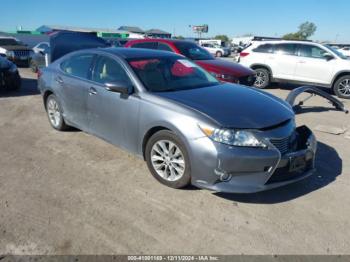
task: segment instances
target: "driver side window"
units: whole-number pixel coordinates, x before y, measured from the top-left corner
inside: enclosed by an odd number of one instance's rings
[[[308,45],[300,45],[300,56],[304,57],[315,58],[321,59],[325,59],[325,54],[329,53],[328,52],[316,46]]]
[[[108,57],[101,56],[98,59],[95,66],[92,77],[92,81],[102,84],[119,82],[120,83],[124,83],[128,85],[132,83],[124,68],[116,61]]]

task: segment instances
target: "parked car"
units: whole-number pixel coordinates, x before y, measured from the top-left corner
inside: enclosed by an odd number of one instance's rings
[[[312,42],[302,41],[275,41],[257,42],[257,41],[240,53],[240,63],[255,70],[256,74],[255,87],[264,88],[268,86],[272,82],[288,82],[321,86],[331,88],[338,97],[350,99],[350,60],[344,55],[328,45],[324,45]]]
[[[303,179],[313,173],[316,141],[311,131],[305,126],[296,128],[293,112],[290,105],[280,99],[258,89],[220,82],[196,64],[182,56],[169,52],[162,52],[154,50],[123,48],[98,48],[72,52],[60,58],[41,71],[38,83],[50,123],[56,130],[64,130],[69,126],[73,126],[108,141],[144,158],[152,175],[160,182],[170,187],[181,188],[190,184],[215,191],[250,193],[278,187]]]
[[[350,57],[350,47],[344,47],[337,50],[342,53],[344,55],[348,57]]]
[[[6,91],[13,90],[18,90],[21,86],[21,79],[16,65],[12,62],[1,56],[0,57],[0,90],[8,90]]]
[[[50,46],[48,42],[41,42],[39,43],[33,47],[34,54],[35,52],[36,54],[41,52],[46,53],[50,50],[49,49]]]
[[[203,43],[205,44],[200,45],[204,48],[211,54],[216,56],[217,57],[226,57],[230,55],[230,50],[227,48],[212,44],[208,43]]]
[[[154,49],[159,50],[172,52],[183,55],[202,67],[209,72],[214,76],[220,81],[238,83],[249,86],[254,84],[255,76],[255,72],[252,70],[239,64],[233,62],[225,61],[221,59],[216,59],[207,51],[193,42],[180,40],[158,39],[141,39],[139,40],[133,40],[126,43],[125,47]]]
[[[33,51],[28,47],[24,44],[19,41],[15,38],[11,37],[0,36],[0,56],[6,57],[9,60],[20,66],[29,66],[29,64]]]

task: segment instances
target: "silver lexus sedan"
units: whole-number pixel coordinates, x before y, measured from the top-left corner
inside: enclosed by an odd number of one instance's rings
[[[263,91],[239,85],[219,82],[210,74],[184,57],[172,53],[145,49],[111,48],[100,48],[76,51],[62,57],[40,72],[38,86],[42,95],[50,124],[57,130],[65,130],[72,126],[94,135],[142,157],[146,161],[151,174],[160,182],[172,188],[182,188],[190,184],[203,188],[221,192],[252,193],[285,185],[302,179],[314,173],[314,161],[316,149],[316,138],[306,126],[296,127],[293,110],[286,102]]]

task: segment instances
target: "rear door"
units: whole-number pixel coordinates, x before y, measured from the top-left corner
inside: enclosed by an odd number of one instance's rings
[[[325,58],[325,54],[329,54],[326,50],[314,45],[302,44],[298,45],[299,53],[295,75],[296,80],[304,82],[316,83],[329,85],[331,83],[333,74],[332,75],[335,61],[336,63],[336,59],[328,60]]]
[[[92,63],[95,54],[78,54],[68,58],[60,64],[61,70],[56,75],[54,79],[56,83],[60,88],[58,88],[60,98],[64,111],[64,117],[70,122],[74,124],[85,131],[88,123],[86,112],[87,106],[86,107],[89,83],[88,85],[88,80],[90,76]]]
[[[297,51],[297,45],[292,43],[283,43],[279,44],[274,44],[274,55],[268,55],[266,59],[272,70],[274,78],[281,79],[290,80],[294,80],[295,71],[298,60]]]

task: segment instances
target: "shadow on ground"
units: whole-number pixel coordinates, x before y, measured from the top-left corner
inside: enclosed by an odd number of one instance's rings
[[[36,95],[40,94],[40,93],[37,87],[37,81],[36,79],[22,78],[21,88],[18,90],[12,91],[4,90],[0,90],[0,98],[3,97],[16,97],[27,96]]]
[[[318,141],[318,148],[316,158],[316,172],[311,176],[306,179],[293,184],[267,191],[251,194],[238,194],[216,193],[214,195],[231,201],[247,203],[266,204],[271,204],[285,202],[302,196],[310,193],[326,186],[336,180],[336,179],[342,172],[342,161],[335,149]]]

